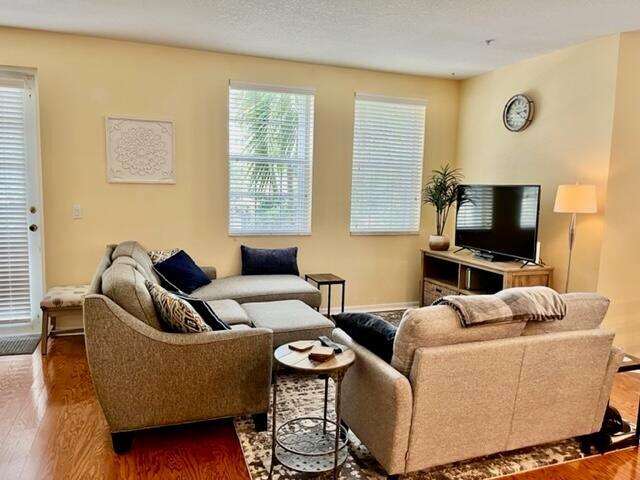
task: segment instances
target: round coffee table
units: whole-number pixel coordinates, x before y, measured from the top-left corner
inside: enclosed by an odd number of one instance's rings
[[[272,441],[271,463],[269,478],[271,478],[275,465],[280,464],[287,468],[301,473],[314,474],[333,472],[333,479],[338,478],[340,468],[346,460],[348,455],[347,449],[348,435],[347,429],[341,425],[340,404],[341,384],[347,370],[355,362],[355,352],[341,344],[343,352],[324,362],[316,362],[308,358],[309,351],[301,352],[290,349],[288,343],[276,349],[274,356],[276,361],[273,378]],[[279,365],[300,374],[321,376],[325,379],[324,400],[324,417],[315,417],[311,416],[296,418],[277,426],[277,378]],[[335,383],[335,401],[336,421],[327,419],[328,390],[328,381],[331,377]],[[318,340],[314,344],[321,345]]]

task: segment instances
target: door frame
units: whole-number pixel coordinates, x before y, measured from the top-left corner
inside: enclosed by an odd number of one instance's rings
[[[39,229],[35,232],[29,232],[31,320],[27,322],[0,322],[0,326],[9,328],[14,327],[29,327],[29,330],[39,331],[42,319],[39,304],[45,290],[45,265],[44,256],[45,248],[42,171],[40,125],[39,89],[37,69],[25,67],[6,66],[0,65],[0,77],[13,78],[24,80],[26,84],[29,104],[25,116],[25,124],[26,128],[33,131],[33,135],[28,135],[26,141],[27,205],[36,207],[36,214],[28,213],[28,224],[37,224]]]

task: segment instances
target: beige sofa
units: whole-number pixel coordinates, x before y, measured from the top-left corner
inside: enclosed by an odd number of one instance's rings
[[[83,307],[87,358],[99,401],[111,430],[114,449],[118,452],[125,452],[130,446],[132,431],[165,425],[179,424],[233,416],[253,414],[257,429],[266,428],[266,414],[268,410],[274,333],[280,342],[330,333],[335,325],[311,308],[320,305],[320,291],[296,276],[234,277],[217,280],[191,294],[207,300],[213,308],[233,330],[191,334],[180,334],[163,331],[150,296],[145,286],[145,281],[158,282],[146,250],[136,242],[125,242],[108,247],[95,274]],[[291,318],[282,318],[279,324],[273,322],[279,313],[289,313]],[[210,267],[203,269],[211,278],[215,278],[215,269]],[[252,316],[238,302],[267,302],[246,304]],[[269,323],[269,328],[261,328],[260,322]]]
[[[434,306],[411,310],[405,313],[395,338],[392,362],[388,364],[352,340],[343,330],[335,329],[333,339],[353,348],[357,355],[357,362],[347,373],[342,386],[342,415],[344,420],[391,476],[489,454],[590,434],[600,429],[615,373],[623,353],[612,345],[614,333],[598,328],[608,308],[608,300],[596,294],[565,294],[568,314],[564,320],[546,323],[516,323],[462,328],[456,315],[448,306]]]

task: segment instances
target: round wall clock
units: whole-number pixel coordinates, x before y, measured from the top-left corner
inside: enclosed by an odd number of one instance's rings
[[[530,98],[523,94],[517,94],[510,98],[505,105],[503,113],[503,121],[506,128],[513,132],[518,132],[527,128],[532,121],[534,113],[534,102]]]

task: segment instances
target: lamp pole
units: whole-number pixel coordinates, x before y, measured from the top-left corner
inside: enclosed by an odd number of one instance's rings
[[[576,213],[572,213],[571,220],[569,228],[569,251],[567,267],[567,272],[565,282],[565,293],[568,293],[569,289],[570,273],[571,269],[572,253],[573,248],[575,239],[576,225],[576,217],[577,219]]]

